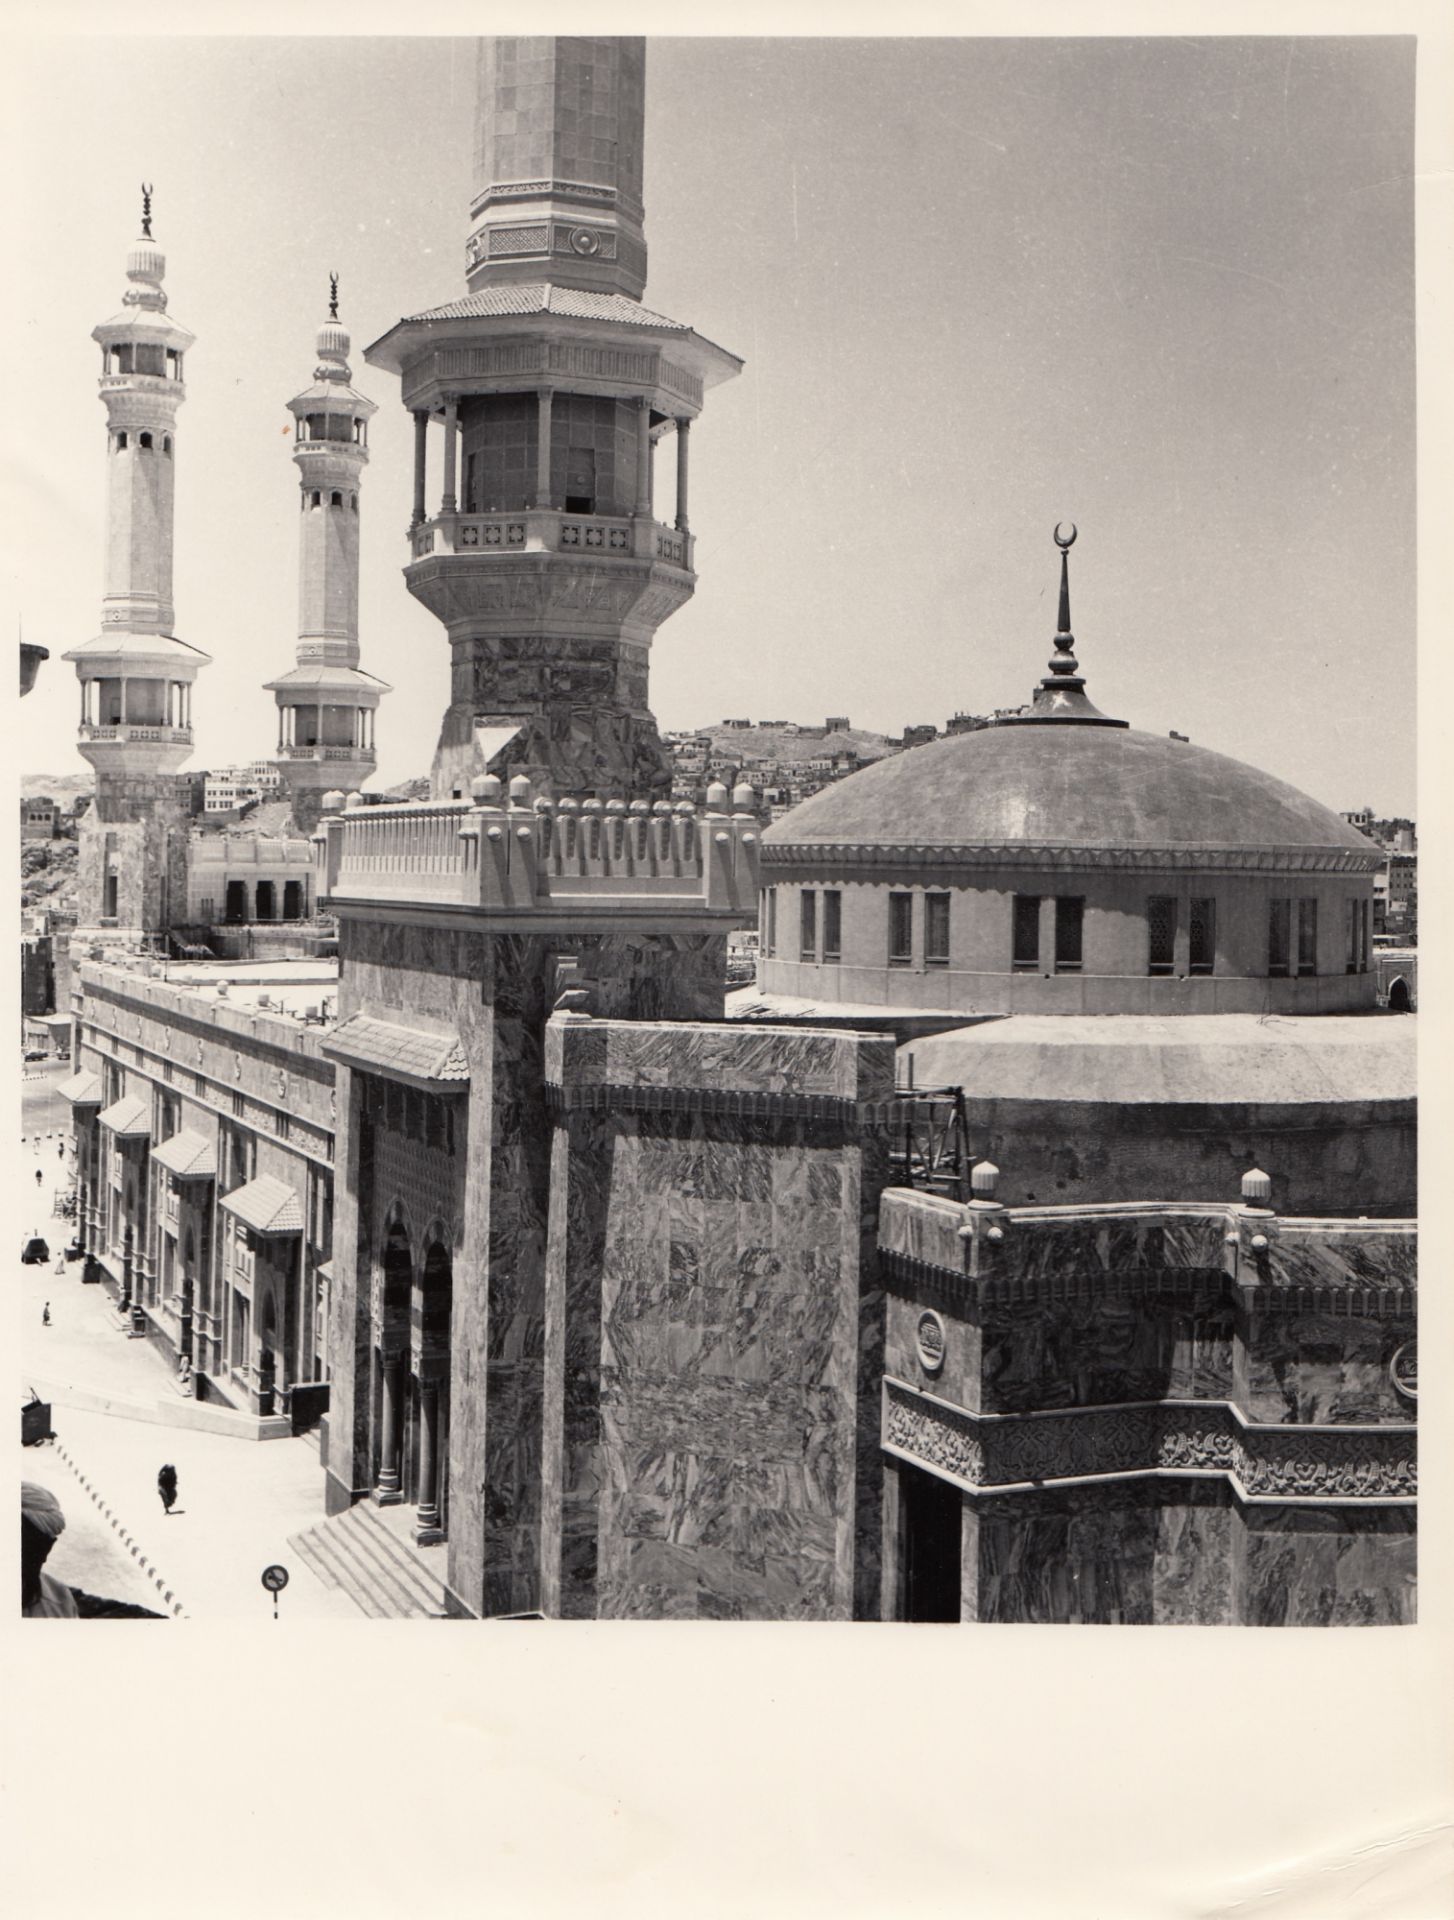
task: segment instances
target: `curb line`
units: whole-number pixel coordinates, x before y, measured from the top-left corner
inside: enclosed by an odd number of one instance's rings
[[[137,1545],[127,1529],[120,1526],[112,1511],[83,1477],[77,1464],[60,1440],[53,1442],[57,1455],[63,1459],[101,1514],[109,1519],[111,1527],[117,1530],[119,1539],[129,1547],[130,1554],[148,1574],[159,1596],[174,1618],[187,1618],[182,1602],[175,1600],[171,1589],[167,1587],[163,1578],[140,1553]]]

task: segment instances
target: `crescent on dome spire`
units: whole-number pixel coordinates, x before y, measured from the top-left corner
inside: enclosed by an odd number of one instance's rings
[[[997,725],[1071,724],[1126,728],[1130,723],[1105,715],[1088,699],[1074,650],[1075,640],[1071,628],[1068,571],[1068,552],[1078,536],[1075,523],[1057,523],[1052,536],[1060,552],[1061,572],[1057,631],[1054,637],[1055,651],[1048,663],[1049,672],[1039,683],[1029,707],[1020,714],[1005,716]]]

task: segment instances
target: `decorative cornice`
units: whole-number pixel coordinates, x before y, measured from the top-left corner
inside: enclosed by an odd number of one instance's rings
[[[1410,1424],[1359,1427],[1251,1426],[1228,1403],[1172,1402],[1072,1410],[1026,1416],[977,1417],[892,1380],[885,1380],[882,1439],[885,1449],[982,1494],[1075,1484],[1109,1475],[1130,1478],[1222,1474],[1242,1499],[1294,1502],[1344,1501],[1411,1502],[1416,1494],[1416,1429]]]
[[[1365,1275],[1325,1275],[1316,1283],[1263,1278],[1256,1262],[1241,1254],[1241,1231],[1225,1268],[1185,1266],[1149,1266],[1002,1274],[969,1271],[879,1244],[879,1269],[890,1286],[912,1298],[924,1287],[946,1288],[975,1308],[1086,1301],[1114,1297],[1141,1297],[1153,1293],[1198,1291],[1234,1285],[1249,1310],[1334,1313],[1381,1319],[1411,1317],[1417,1310],[1417,1286],[1403,1283],[1372,1284]],[[1034,1222],[1016,1214],[1015,1237],[1034,1232]],[[1016,1256],[1003,1248],[994,1258],[1009,1264]]]
[[[1016,842],[943,844],[846,842],[823,844],[765,839],[762,850],[763,868],[872,866],[905,869],[924,867],[1029,868],[1063,871],[1089,868],[1164,871],[1375,873],[1383,868],[1383,856],[1354,849],[1306,847],[1137,847]]]
[[[886,1127],[893,1121],[897,1108],[892,1100],[875,1101],[820,1094],[797,1094],[728,1088],[700,1088],[664,1085],[586,1083],[570,1085],[546,1082],[546,1102],[555,1112],[644,1112],[700,1115],[741,1120],[807,1120],[852,1127]]]

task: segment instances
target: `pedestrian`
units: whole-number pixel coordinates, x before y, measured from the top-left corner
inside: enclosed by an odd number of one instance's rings
[[[62,1139],[58,1144],[57,1152],[60,1159],[64,1160],[65,1154],[65,1143]]]
[[[158,1489],[167,1517],[169,1517],[177,1495],[177,1473],[174,1465],[165,1464],[159,1472],[157,1481]]]
[[[37,1187],[41,1186],[43,1182],[43,1170],[37,1167],[35,1176]]]
[[[44,1303],[42,1321],[43,1326],[49,1327],[51,1323],[51,1319],[49,1303],[48,1301]]]

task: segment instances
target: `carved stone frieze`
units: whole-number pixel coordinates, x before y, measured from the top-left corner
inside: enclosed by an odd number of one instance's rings
[[[1224,1473],[1243,1496],[1283,1499],[1410,1499],[1417,1492],[1414,1428],[1401,1425],[1348,1429],[1242,1427],[1229,1407],[1176,1404],[1087,1409],[1053,1417],[984,1420],[887,1381],[883,1433],[884,1444],[990,1493],[997,1487],[1067,1481],[1111,1473],[1143,1474],[1214,1471]]]
[[[777,841],[763,846],[763,866],[788,868],[869,866],[914,869],[929,867],[1031,868],[1054,870],[1104,869],[1364,873],[1378,870],[1381,858],[1350,849],[1133,847],[1052,845],[1022,842],[941,845],[860,843],[819,844]]]

